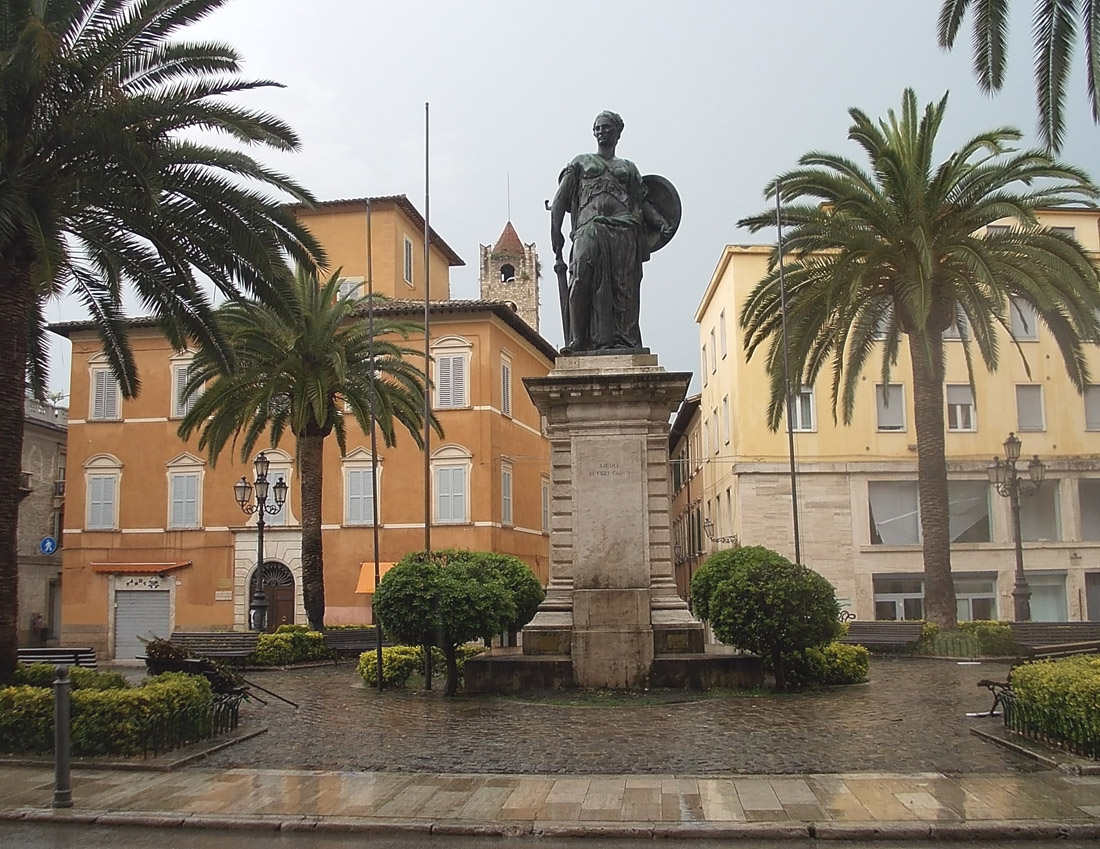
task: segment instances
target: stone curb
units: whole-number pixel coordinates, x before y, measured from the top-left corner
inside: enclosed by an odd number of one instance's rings
[[[555,838],[711,840],[836,841],[1024,841],[1070,839],[1081,840],[1100,839],[1100,822],[1070,822],[1009,820],[938,823],[902,822],[844,823],[840,822],[801,823],[793,822],[698,822],[676,823],[591,821],[587,822],[519,822],[410,819],[383,819],[367,817],[191,814],[166,812],[76,811],[69,809],[35,808],[0,811],[0,821],[11,821],[131,827],[302,832],[306,831],[355,834],[427,834],[431,835],[526,838]]]

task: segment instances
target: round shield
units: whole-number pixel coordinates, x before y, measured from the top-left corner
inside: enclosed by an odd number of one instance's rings
[[[679,227],[682,215],[682,206],[678,192],[670,181],[660,175],[646,175],[641,178],[647,190],[647,200],[665,220],[670,228],[666,231],[655,228],[647,221],[648,236],[650,251],[654,252],[661,249],[672,239]]]

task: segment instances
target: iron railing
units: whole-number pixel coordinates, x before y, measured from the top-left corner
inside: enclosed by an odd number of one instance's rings
[[[237,729],[239,722],[239,708],[243,697],[239,694],[215,695],[213,702],[208,706],[177,711],[165,717],[159,717],[149,722],[142,730],[143,756],[155,756]]]
[[[1100,759],[1100,726],[1094,722],[1087,722],[1060,712],[1021,703],[1010,689],[1000,694],[1005,727],[1020,735],[1087,758]]]

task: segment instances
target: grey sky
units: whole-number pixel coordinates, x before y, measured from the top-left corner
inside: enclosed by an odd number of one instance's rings
[[[508,217],[508,176],[512,221],[524,242],[536,241],[543,263],[541,331],[556,346],[562,342],[544,199],[552,196],[560,169],[577,153],[594,149],[591,121],[602,108],[618,111],[627,123],[618,151],[645,172],[665,175],[678,187],[685,212],[677,237],[648,263],[642,293],[642,338],[669,370],[696,371],[698,339],[693,315],[724,244],[767,240],[736,230],[736,219],[764,209],[762,190],[767,180],[813,149],[858,155],[846,136],[851,105],[877,117],[899,104],[903,88],[914,86],[922,103],[952,92],[942,137],[945,151],[977,131],[1007,124],[1017,126],[1035,143],[1029,2],[1017,0],[1006,90],[994,99],[980,95],[970,70],[969,37],[951,54],[940,52],[934,39],[939,0],[715,0],[711,2],[631,0],[556,0],[549,2],[422,0],[235,0],[186,35],[230,42],[242,54],[247,77],[276,79],[287,87],[252,94],[246,102],[285,118],[303,137],[301,152],[264,160],[296,177],[322,199],[405,193],[422,210],[424,198],[424,102],[431,103],[431,223],[468,264],[452,272],[453,297],[478,297],[478,245],[495,241]],[[1100,178],[1099,131],[1088,116],[1083,73],[1070,80],[1066,159]],[[69,359],[62,349],[54,360],[53,386],[67,392]],[[50,320],[84,318],[77,305],[51,305]]]

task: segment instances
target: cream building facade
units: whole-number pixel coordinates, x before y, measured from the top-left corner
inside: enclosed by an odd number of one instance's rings
[[[882,386],[878,355],[872,355],[862,376],[851,426],[834,421],[829,384],[803,387],[793,405],[795,474],[791,474],[786,427],[772,433],[765,422],[769,387],[761,355],[747,363],[737,318],[748,294],[766,272],[770,246],[727,245],[697,310],[702,381],[695,431],[686,425],[671,456],[691,458],[681,484],[693,491],[674,518],[684,558],[692,551],[689,518],[697,508],[707,529],[700,543],[708,550],[729,544],[764,545],[794,558],[794,508],[797,512],[802,561],[831,580],[843,607],[862,619],[922,619],[923,583],[911,369],[905,344],[887,386]],[[953,571],[960,619],[1011,619],[1015,561],[1009,499],[1000,497],[989,482],[987,468],[1011,431],[1023,442],[1021,468],[1036,453],[1046,465],[1046,480],[1035,495],[1021,499],[1024,563],[1032,594],[1033,620],[1100,620],[1100,354],[1093,345],[1089,353],[1092,383],[1082,397],[1068,380],[1059,350],[1045,327],[1024,307],[1012,308],[1012,339],[1002,339],[1000,369],[991,375],[979,361],[970,387],[961,342],[948,340],[945,403]],[[1058,210],[1042,214],[1044,225],[1070,229],[1087,249],[1100,254],[1100,212]],[[792,479],[798,497],[792,510]]]

